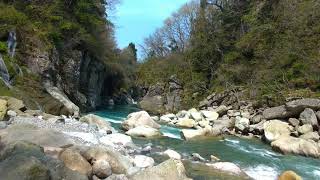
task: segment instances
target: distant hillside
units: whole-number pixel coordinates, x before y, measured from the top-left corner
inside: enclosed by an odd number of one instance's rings
[[[176,74],[183,83],[184,88],[183,97],[185,106],[196,104],[204,97],[214,91],[220,91],[234,88],[239,86],[247,89],[247,97],[265,103],[277,104],[289,97],[299,97],[320,96],[320,51],[319,47],[320,41],[320,11],[320,2],[316,0],[242,0],[218,1],[202,1],[197,7],[195,20],[191,19],[189,29],[181,29],[184,21],[175,20],[176,16],[191,17],[186,9],[192,9],[197,1],[184,6],[167,21],[173,20],[171,24],[167,23],[160,29],[146,40],[145,46],[147,50],[145,62],[140,67],[139,73],[140,83],[147,86],[168,80],[171,75]],[[173,36],[177,32],[190,32],[185,43],[183,50],[179,40]]]

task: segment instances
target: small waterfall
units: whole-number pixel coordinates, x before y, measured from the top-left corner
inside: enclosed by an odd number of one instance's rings
[[[5,84],[9,87],[10,87],[10,76],[7,68],[5,63],[4,62],[3,58],[2,57],[0,53],[0,77]]]
[[[9,34],[7,44],[8,42],[8,53],[11,58],[13,58],[15,54],[17,43],[16,32],[14,31],[10,31]]]

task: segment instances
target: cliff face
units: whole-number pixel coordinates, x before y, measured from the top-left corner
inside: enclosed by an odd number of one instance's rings
[[[87,0],[67,2],[60,0],[45,3],[38,1],[9,1],[0,3],[0,23],[5,28],[0,28],[0,45],[6,44],[0,51],[6,61],[0,61],[2,79],[11,84],[12,88],[7,90],[13,94],[24,98],[27,102],[41,108],[49,113],[58,114],[68,114],[78,116],[80,111],[91,111],[104,104],[113,93],[118,90],[119,86],[111,86],[115,82],[122,79],[114,79],[113,74],[119,74],[118,69],[111,69],[117,73],[111,73],[107,70],[113,60],[115,49],[112,37],[113,32],[111,23],[106,18],[106,1],[95,2]],[[6,70],[9,66],[16,67],[10,69]],[[7,78],[10,73],[11,81]]]

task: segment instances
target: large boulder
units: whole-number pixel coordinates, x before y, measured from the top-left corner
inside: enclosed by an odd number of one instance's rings
[[[131,177],[130,179],[133,180],[150,180],[150,178],[154,180],[169,180],[167,179],[174,180],[188,180],[190,179],[186,176],[186,172],[183,164],[180,160],[176,160],[170,159],[156,166],[148,168],[144,170],[139,172]]]
[[[125,120],[122,124],[122,128],[126,130],[128,130],[136,127],[145,125],[156,129],[159,129],[161,126],[152,119],[149,114],[145,111],[142,111],[138,112],[132,113],[128,115],[127,120]]]
[[[113,133],[115,134],[111,134],[101,137],[99,140],[100,142],[106,145],[108,145],[114,147],[118,145],[126,147],[134,147],[134,144],[131,137],[124,134],[118,133]]]
[[[115,132],[115,130],[108,121],[105,120],[105,119],[93,114],[89,114],[80,118],[80,122],[84,122],[89,124],[90,125],[95,125],[100,129],[98,130],[103,130],[107,132]]]
[[[68,136],[62,133],[53,130],[47,129],[41,129],[32,125],[28,124],[14,124],[16,125],[12,125],[6,129],[0,131],[0,135],[3,142],[8,143],[18,141],[28,141],[41,146],[57,147],[61,147],[71,145],[69,144],[74,144],[74,141]]]
[[[285,105],[281,105],[283,106],[274,107],[266,109],[263,112],[263,117],[268,120],[273,119],[283,119],[291,117],[295,115],[297,113],[295,112],[289,111],[287,110]]]
[[[314,127],[318,127],[318,123],[317,118],[315,113],[312,109],[308,108],[307,108],[300,114],[300,118],[299,119],[302,123],[303,124],[309,124],[313,126]]]
[[[152,128],[148,126],[139,126],[134,128],[126,132],[126,134],[134,137],[142,137],[146,138],[159,137],[163,134],[157,129]]]
[[[14,156],[16,157],[6,159],[6,160],[0,163],[0,167],[1,179],[10,180],[34,180],[50,180],[50,172],[48,168],[40,161],[36,158],[34,157],[18,156]]]
[[[291,132],[293,129],[288,123],[280,121],[281,120],[272,120],[264,123],[264,136],[267,141],[271,142],[276,140],[282,136],[287,135],[288,137],[291,133]]]
[[[90,162],[104,160],[108,162],[110,165],[113,173],[118,174],[127,174],[129,169],[133,166],[130,160],[126,157],[122,155],[118,152],[110,148],[104,147],[90,147],[90,148],[83,151],[80,153]]]
[[[302,99],[296,100],[286,103],[286,109],[290,110],[290,111],[299,113],[303,111],[304,109],[309,108],[313,109],[314,110],[319,110],[320,108],[320,99],[304,98],[306,99]]]
[[[293,154],[305,156],[310,157],[320,158],[320,150],[318,145],[316,142],[310,141],[304,139],[287,136],[284,135],[279,138],[271,143],[272,148],[277,151],[286,154]]]
[[[0,99],[0,121],[3,120],[7,112],[7,101],[5,100]]]
[[[61,153],[59,157],[60,161],[61,159],[69,169],[76,171],[80,173],[89,177],[91,177],[92,173],[92,168],[88,161],[79,153],[78,152],[71,149],[67,149]]]
[[[195,173],[200,175],[202,174],[206,174],[206,176],[210,176],[212,180],[213,179],[223,179],[242,180],[247,180],[252,179],[236,165],[232,163],[228,162],[207,163],[190,161],[186,160],[188,161],[184,161],[185,166],[190,170]]]
[[[153,159],[147,156],[141,155],[136,155],[134,158],[134,164],[136,167],[143,168],[152,167],[154,164],[155,163]]]
[[[176,125],[179,127],[186,128],[191,128],[195,127],[197,123],[196,124],[195,120],[187,118],[186,119],[182,118],[183,119],[178,119],[178,121]]]
[[[63,179],[68,180],[75,180],[73,179],[82,180],[88,180],[87,176],[71,170],[65,166],[63,162],[45,155],[42,148],[35,144],[29,142],[23,141],[18,141],[7,144],[1,152],[0,159],[0,169],[1,179],[12,180],[48,179],[53,180],[59,180]]]
[[[193,129],[183,129],[182,131],[181,129],[181,134],[182,138],[186,140],[190,140],[201,137],[205,136],[206,133],[207,132],[202,129],[195,130]]]
[[[12,110],[16,112],[23,112],[27,109],[23,101],[15,98],[6,96],[2,96],[1,98],[0,96],[0,99],[3,99],[7,101],[8,110]]]

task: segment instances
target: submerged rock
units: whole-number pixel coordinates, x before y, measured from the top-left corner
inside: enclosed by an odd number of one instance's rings
[[[152,128],[148,126],[140,126],[133,128],[126,132],[126,134],[134,137],[142,137],[147,138],[158,137],[162,136],[162,133],[157,129]]]
[[[313,141],[309,141],[304,139],[292,137],[290,136],[282,136],[275,141],[271,143],[272,148],[277,151],[281,152],[285,154],[293,154],[305,156],[310,157],[320,158],[320,150],[318,144]]]
[[[183,164],[180,160],[176,160],[170,159],[156,166],[148,168],[134,175],[129,179],[134,180],[151,180],[149,179],[156,180],[191,180],[186,176],[186,172]]]
[[[129,114],[127,118],[129,118],[122,123],[122,128],[126,130],[128,130],[132,129],[136,127],[145,125],[156,129],[159,129],[161,126],[152,119],[149,114],[145,111],[139,111],[141,112],[137,112]]]

